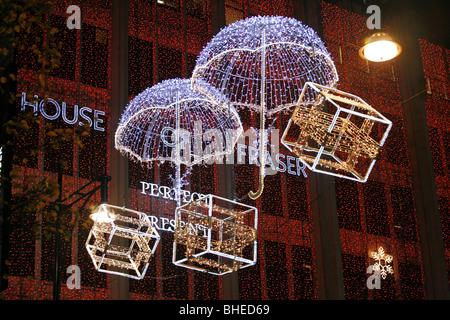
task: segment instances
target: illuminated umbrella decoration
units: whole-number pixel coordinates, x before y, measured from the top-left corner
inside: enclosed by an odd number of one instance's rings
[[[191,166],[211,158],[217,158],[227,154],[232,151],[237,140],[242,131],[242,126],[238,115],[234,108],[228,104],[224,96],[212,87],[206,84],[202,84],[208,91],[208,96],[191,88],[189,79],[170,79],[162,82],[144,91],[133,99],[125,109],[118,127],[115,138],[115,145],[118,150],[127,154],[132,158],[140,162],[165,161],[179,162],[187,166]],[[180,144],[176,143],[176,134],[180,134]],[[180,154],[176,152],[176,146],[180,147]],[[208,148],[211,144],[215,145]]]
[[[201,162],[215,159],[232,152],[234,146],[243,130],[240,119],[235,109],[229,104],[224,95],[208,84],[202,83],[203,92],[192,90],[190,79],[170,79],[145,90],[134,98],[125,109],[115,135],[115,147],[123,153],[128,154],[131,158],[143,163],[171,161],[177,165],[177,174],[175,181],[179,192],[180,184],[180,165],[192,166]]]
[[[264,153],[265,140],[264,133],[266,117],[271,117],[281,111],[287,112],[296,105],[305,83],[312,82],[329,87],[334,87],[339,79],[333,62],[325,46],[314,30],[292,18],[273,16],[257,16],[236,22],[221,30],[208,44],[200,54],[192,78],[194,88],[201,90],[204,82],[210,83],[224,94],[238,108],[246,108],[260,113],[260,180],[260,186],[258,191],[249,193],[250,198],[255,199],[261,195],[264,185],[265,158]],[[305,101],[313,102],[315,96],[313,92],[304,94]]]

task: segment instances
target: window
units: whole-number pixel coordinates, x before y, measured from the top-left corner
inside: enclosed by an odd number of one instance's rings
[[[357,300],[367,299],[367,293],[366,282],[367,280],[365,258],[355,255],[342,253],[342,263],[344,283],[345,297],[346,299]]]
[[[314,299],[314,280],[313,276],[314,272],[313,267],[312,252],[311,248],[295,245],[291,246],[292,262],[292,266],[294,294],[294,299]]]
[[[383,183],[375,181],[369,181],[365,183],[363,188],[364,192],[364,205],[366,218],[367,230],[368,233],[377,235],[388,236],[390,235],[388,220],[387,202],[386,197],[385,190],[385,186]]]
[[[38,164],[38,154],[32,151],[33,149],[37,150],[39,147],[39,124],[33,122],[29,125],[30,129],[26,130],[21,128],[18,129],[18,134],[14,136],[13,141],[13,151],[15,155],[13,159],[13,164],[18,165],[25,166],[31,168],[37,168]],[[21,121],[22,117],[20,114],[18,120]],[[26,159],[26,163],[23,163],[23,159]]]
[[[443,152],[441,145],[441,138],[440,134],[439,129],[431,127],[429,129],[429,135],[431,151],[433,162],[434,171],[436,175],[444,175],[445,171],[444,167]]]
[[[153,182],[155,181],[155,166],[149,167],[139,162],[133,161],[129,161],[129,167],[128,171],[129,177],[129,188],[140,190],[142,187],[140,181]]]
[[[181,51],[174,49],[166,47],[161,46],[158,51],[158,74],[159,82],[164,80],[178,78],[182,78],[182,55]]]
[[[106,174],[107,166],[107,148],[104,147],[108,145],[107,142],[107,129],[103,132],[96,131],[91,129],[90,134],[81,138],[83,146],[80,150],[79,155],[79,176],[83,178],[90,179],[94,179],[98,176]],[[104,123],[107,123],[106,119],[104,119]]]
[[[360,209],[358,195],[358,187],[356,182],[350,180],[342,179],[335,179],[336,195],[337,209],[338,213],[339,227],[347,229],[357,231],[361,231],[361,224]]]
[[[136,95],[153,85],[153,52],[152,43],[135,37],[129,36],[129,62],[128,69],[129,79],[128,83],[129,87],[129,95]]]
[[[82,47],[81,70],[81,82],[85,84],[105,89],[107,88],[108,81],[108,31],[104,29],[99,28],[85,24],[82,24]]]
[[[386,152],[386,154],[388,161],[396,165],[406,167],[408,166],[408,151],[406,145],[406,138],[403,121],[400,117],[391,115],[386,115],[387,118],[392,121],[392,126],[390,132],[388,136],[385,144],[381,152]]]
[[[174,163],[168,161],[161,163],[159,165],[159,181],[155,182],[161,186],[166,186],[171,188],[174,187],[174,181],[171,179],[176,176],[175,175],[176,167]]]
[[[258,179],[256,173],[254,165],[244,164],[234,165],[235,178],[235,182],[236,196],[239,198],[244,198],[241,203],[247,204],[253,206],[255,205],[255,201],[246,196],[250,190],[256,190],[255,183]],[[237,159],[236,155],[234,159]]]
[[[258,285],[261,283],[260,266],[260,260],[258,257],[257,263],[253,266],[239,270],[238,275],[239,279],[240,299],[243,300],[261,300],[261,285]]]
[[[35,274],[36,242],[36,235],[32,232],[34,223],[36,220],[36,213],[26,213],[19,211],[12,212],[10,219],[10,228],[11,235],[9,257],[11,264],[8,269],[8,273],[12,276],[29,277],[33,277]],[[11,199],[12,203],[17,203],[17,199],[15,199],[13,194]]]
[[[397,236],[405,240],[417,241],[416,227],[413,195],[411,188],[404,187],[398,186],[391,186],[390,190],[392,199],[394,230]]]
[[[158,5],[159,5],[179,10],[179,0],[157,0]]]
[[[274,300],[287,299],[289,296],[288,292],[287,273],[286,248],[286,244],[270,241],[265,241],[264,245],[265,247],[265,253],[267,285],[267,295],[269,300]]]
[[[85,0],[89,5],[94,7],[98,7],[110,10],[112,5],[111,2],[111,0]]]
[[[449,100],[450,88],[449,82],[447,76],[445,75],[432,74],[431,78],[426,77],[426,82],[427,90],[428,94],[433,95],[438,98],[446,100]],[[441,64],[444,64],[443,60]]]
[[[211,165],[201,166],[197,165],[197,166],[192,167],[190,176],[191,180],[191,191],[196,192],[202,194],[215,194],[215,166]]]
[[[155,256],[151,258],[146,274],[146,275],[143,279],[139,280],[130,281],[130,292],[147,295],[151,296],[156,297],[158,293],[158,289],[160,286],[161,281],[157,279],[158,272],[157,269],[157,263],[154,262],[158,260],[159,251],[157,248]]]
[[[166,258],[172,256],[173,244],[173,240],[174,236],[173,233],[161,232],[161,240],[159,245],[163,258],[161,262],[162,264],[162,277],[165,281],[162,281],[162,291],[165,298],[187,299],[188,290],[186,289],[188,286],[188,280],[187,273],[188,269],[179,267],[173,264],[171,259]],[[199,290],[202,292],[211,288],[210,286],[206,286],[206,287]]]
[[[265,184],[264,191],[261,196],[261,212],[263,215],[266,214],[278,216],[283,216],[283,201],[281,191],[281,186],[280,175],[276,174],[274,175],[265,177],[264,186]],[[254,192],[256,191],[256,187],[253,191]]]
[[[443,138],[443,142],[445,155],[447,168],[449,174],[450,176],[450,132],[444,131],[442,132]]]
[[[64,141],[61,135],[57,137],[50,136],[48,133],[56,129],[66,129],[73,130],[73,125],[69,125],[64,122],[62,118],[58,118],[58,119],[48,124],[51,126],[45,130],[46,133],[44,139],[45,146],[44,161],[44,169],[48,171],[54,172],[58,172],[60,164],[60,161],[64,161],[64,174],[73,175],[73,141]],[[46,105],[46,110],[50,110],[53,105],[48,103]],[[49,114],[54,114],[54,111],[48,111]]]
[[[206,17],[206,1],[202,0],[185,0],[186,2],[186,10],[187,14],[201,19],[205,19]]]
[[[288,197],[289,218],[296,219],[305,221],[309,221],[308,212],[308,203],[307,188],[305,179],[296,175],[286,174],[286,179],[287,191],[288,195],[296,195],[292,197]]]
[[[38,48],[36,49],[42,50],[44,39],[44,35],[43,30],[33,24],[28,34],[25,30],[21,30],[18,36],[17,52],[16,57],[16,62],[18,65],[18,69],[22,68],[30,70],[37,71],[42,68],[42,63],[38,62],[38,55],[32,52],[33,44]]]
[[[73,81],[75,80],[76,52],[77,34],[76,30],[69,30],[66,25],[67,17],[62,17],[55,15],[50,15],[50,26],[53,28],[57,28],[58,32],[54,36],[54,40],[55,44],[62,43],[62,47],[58,50],[61,55],[60,60],[60,65],[57,69],[52,70],[51,75]]]
[[[400,284],[400,289],[401,295],[403,300],[415,300],[424,299],[423,284],[422,274],[420,266],[409,262],[404,263],[400,262],[399,264]]]
[[[219,282],[219,277],[214,277],[208,276],[204,273],[200,272],[194,272],[194,293],[195,291],[194,299],[201,300],[219,300],[219,292],[221,285]]]

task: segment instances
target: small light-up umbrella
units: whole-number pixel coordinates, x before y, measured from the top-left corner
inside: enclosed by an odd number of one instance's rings
[[[234,146],[243,130],[240,119],[236,111],[223,94],[206,83],[202,83],[202,92],[192,89],[190,79],[170,79],[162,82],[147,89],[135,97],[125,109],[115,135],[115,147],[132,158],[142,163],[171,161],[177,165],[176,190],[180,191],[181,184],[180,177],[180,165],[183,164],[189,167],[207,160],[216,159],[232,152]]]

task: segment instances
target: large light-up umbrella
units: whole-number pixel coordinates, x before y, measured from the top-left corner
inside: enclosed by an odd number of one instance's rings
[[[324,44],[313,29],[292,18],[273,16],[257,16],[236,22],[222,29],[207,45],[199,55],[192,77],[193,87],[201,91],[203,83],[208,82],[223,93],[238,108],[247,108],[260,113],[260,189],[255,193],[250,191],[249,196],[254,200],[262,194],[264,175],[265,118],[270,117],[281,111],[288,111],[296,105],[306,82],[313,82],[329,87],[334,87],[339,79],[333,62]],[[310,104],[314,101],[314,95],[311,91]],[[308,91],[304,96],[308,103]]]

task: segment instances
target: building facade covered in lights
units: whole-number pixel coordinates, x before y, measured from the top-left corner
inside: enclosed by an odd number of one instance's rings
[[[60,247],[61,260],[60,299],[183,299],[202,300],[237,299],[246,300],[383,299],[396,300],[449,299],[450,241],[450,50],[414,35],[402,39],[403,52],[397,59],[380,63],[368,62],[360,57],[358,52],[370,32],[366,24],[367,16],[350,10],[345,1],[245,0],[86,0],[82,1],[58,1],[56,11],[47,17],[50,25],[62,31],[59,40],[63,42],[61,66],[47,79],[52,98],[62,110],[61,116],[37,115],[63,128],[77,126],[76,119],[89,118],[92,131],[83,140],[84,148],[69,144],[57,152],[69,163],[63,175],[63,190],[70,194],[100,175],[109,175],[108,203],[147,213],[158,227],[161,239],[144,279],[138,280],[97,272],[84,246],[90,230],[80,225],[76,226],[70,240],[63,240]],[[323,40],[334,61],[339,77],[337,88],[360,97],[393,122],[392,129],[367,182],[362,183],[310,172],[281,142],[274,159],[272,174],[266,176],[264,193],[256,200],[245,198],[243,202],[259,209],[257,264],[221,277],[179,267],[172,263],[173,215],[176,204],[164,191],[173,184],[174,166],[168,162],[147,166],[129,160],[114,148],[114,134],[123,111],[130,100],[145,89],[168,79],[191,77],[199,53],[220,29],[236,21],[256,15],[276,15],[295,18],[312,27]],[[52,238],[35,238],[30,226],[37,217],[12,211],[3,259],[8,259],[8,278],[1,290],[5,299],[51,299],[54,279],[53,266],[55,244]],[[249,157],[254,147],[245,139],[236,144],[234,164],[211,163],[192,167],[184,195],[212,194],[231,199],[240,198],[258,186],[258,165]],[[18,92],[44,99],[37,83],[36,71],[40,68],[29,54],[17,54]],[[26,165],[21,164],[24,174],[56,177],[55,150],[31,156]],[[81,8],[82,22],[81,29],[67,29],[67,6],[76,4]],[[368,288],[367,279],[373,274],[367,269],[382,260],[384,265],[380,288]],[[71,264],[80,267],[81,289],[69,289],[65,283],[70,274],[64,272]],[[49,138],[41,128],[33,128],[26,140],[32,145]],[[258,125],[258,117],[250,113],[241,115],[244,132]],[[273,119],[272,126],[282,134],[290,116],[287,112]],[[101,203],[100,193],[95,193],[87,207]],[[31,108],[32,104],[24,98],[17,106]],[[387,29],[397,30],[402,21],[395,21]],[[28,145],[16,145],[18,149],[26,149]]]

